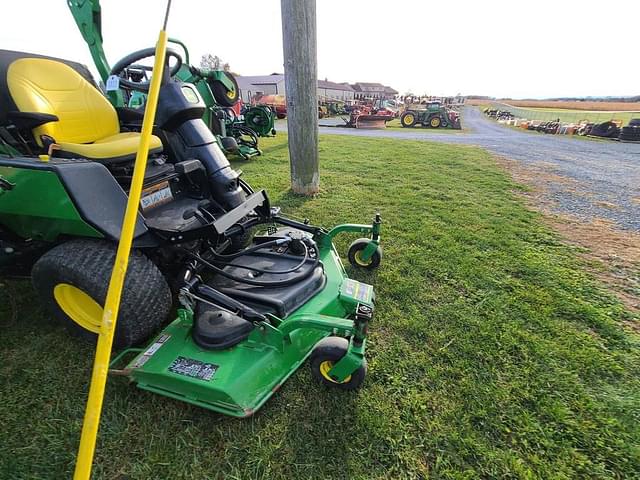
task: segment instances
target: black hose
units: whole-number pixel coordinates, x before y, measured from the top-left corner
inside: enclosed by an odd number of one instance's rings
[[[223,109],[223,111],[225,115],[229,120],[229,124],[232,125],[237,122],[237,115],[235,111],[230,107],[227,107]]]
[[[219,263],[237,268],[249,270],[257,273],[268,274],[281,275],[294,272],[300,269],[305,263],[309,258],[309,250],[306,244],[302,243],[305,250],[304,257],[296,266],[286,270],[267,270],[248,266],[240,265],[224,262],[219,262]]]
[[[250,128],[246,126],[240,125],[232,125],[232,135],[236,138],[238,142],[244,145],[254,148],[258,148],[258,135]],[[249,137],[248,139],[242,137],[244,136]]]
[[[247,182],[240,178],[238,180],[239,185],[248,195],[255,193],[253,189]]]
[[[268,223],[275,223],[290,227],[310,233],[314,236],[320,232],[324,232],[322,228],[285,217],[283,217],[278,214],[273,214],[265,218],[264,216],[257,218],[252,217],[241,225],[240,224],[236,224],[228,228],[224,235],[227,237],[231,237],[243,232],[247,229],[260,225]]]
[[[197,254],[185,250],[186,254],[194,258],[217,273],[223,276],[239,283],[243,283],[254,286],[263,287],[283,287],[291,285],[308,276],[313,272],[319,263],[319,256],[316,255],[313,266],[306,272],[302,272],[302,274],[289,279],[278,281],[265,282],[238,277],[229,273],[205,260]]]
[[[258,244],[235,253],[226,255],[215,252],[212,252],[216,258],[226,259],[231,260],[263,248],[274,246],[278,244],[284,243],[282,239],[276,239],[264,243]]]

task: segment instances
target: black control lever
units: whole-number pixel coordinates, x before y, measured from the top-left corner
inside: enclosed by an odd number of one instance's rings
[[[15,186],[16,185],[12,183],[5,179],[0,176],[0,189],[5,190],[5,191],[12,190]]]

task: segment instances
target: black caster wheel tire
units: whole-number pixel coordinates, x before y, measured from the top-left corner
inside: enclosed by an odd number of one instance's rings
[[[348,252],[348,259],[351,265],[358,268],[375,269],[380,265],[382,258],[382,250],[380,246],[377,246],[376,250],[368,261],[364,261],[361,257],[362,251],[367,247],[371,240],[365,238],[361,238],[354,241],[350,246]]]
[[[313,377],[321,383],[327,386],[337,388],[344,390],[355,390],[361,387],[365,379],[367,368],[366,359],[360,367],[342,382],[338,382],[330,377],[328,373],[335,363],[336,363],[347,353],[349,345],[349,341],[342,337],[327,337],[316,344],[310,358],[311,369]]]

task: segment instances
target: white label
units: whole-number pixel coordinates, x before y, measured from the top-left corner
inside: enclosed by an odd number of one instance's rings
[[[141,206],[143,210],[164,204],[172,200],[173,198],[170,187],[168,186],[168,182],[164,182],[149,189],[142,193],[145,195],[141,198]]]
[[[115,91],[119,89],[119,77],[115,75],[112,75],[107,78],[106,85],[106,91]]]

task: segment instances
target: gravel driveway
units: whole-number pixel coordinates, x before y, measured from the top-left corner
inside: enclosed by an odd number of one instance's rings
[[[462,119],[465,132],[441,133],[416,129],[388,130],[361,130],[342,128],[320,127],[320,133],[419,140],[476,145],[500,156],[520,162],[526,167],[547,171],[555,176],[565,177],[566,181],[550,181],[544,194],[554,210],[589,220],[602,218],[613,221],[619,228],[640,232],[640,144],[621,143],[612,141],[593,141],[562,136],[521,131],[503,126],[485,117],[477,108],[466,107]],[[319,123],[327,123],[331,119],[323,119]]]

